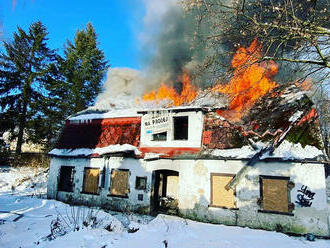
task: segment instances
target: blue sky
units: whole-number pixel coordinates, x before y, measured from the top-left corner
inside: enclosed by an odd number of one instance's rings
[[[112,67],[129,67],[137,69],[141,69],[140,55],[140,48],[138,36],[143,28],[143,18],[145,14],[145,7],[142,0],[98,0],[94,1],[90,0],[16,0],[16,5],[14,9],[12,5],[12,0],[1,0],[0,7],[0,19],[3,27],[4,39],[10,39],[13,32],[17,30],[18,25],[26,31],[31,23],[39,20],[46,26],[49,33],[49,46],[54,49],[58,49],[61,54],[67,39],[73,40],[76,30],[85,28],[87,22],[92,22],[98,35],[99,46],[105,53]]]

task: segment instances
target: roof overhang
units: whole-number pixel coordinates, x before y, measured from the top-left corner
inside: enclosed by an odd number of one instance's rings
[[[177,107],[167,108],[162,108],[148,109],[137,111],[138,114],[143,114],[141,115],[147,114],[151,112],[158,112],[167,111],[175,113],[182,112],[200,112],[200,111],[204,113],[211,112],[220,109],[220,108],[203,107],[193,106],[181,106]]]

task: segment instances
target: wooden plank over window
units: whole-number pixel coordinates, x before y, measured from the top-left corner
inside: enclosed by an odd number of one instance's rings
[[[128,183],[129,175],[129,171],[127,170],[112,170],[111,177],[111,181],[110,194],[116,196],[120,196],[125,197],[128,195],[129,191]]]
[[[235,175],[229,174],[220,174],[212,173],[211,176],[211,206],[220,207],[231,208],[235,208],[235,198],[234,191],[231,189],[227,191],[224,187],[231,181],[234,176]]]
[[[282,212],[286,213],[289,212],[288,205],[289,202],[288,197],[288,190],[287,183],[288,185],[288,180],[284,179],[264,178],[262,178],[262,190],[263,206],[263,210],[272,211]]]
[[[85,168],[84,173],[83,194],[84,193],[97,194],[98,192],[99,175],[100,171],[98,168]]]

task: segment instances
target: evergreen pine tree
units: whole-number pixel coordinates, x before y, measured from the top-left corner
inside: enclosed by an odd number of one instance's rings
[[[20,154],[22,145],[25,140],[24,134],[27,133],[27,137],[33,141],[37,141],[44,138],[44,131],[45,126],[44,119],[44,113],[48,106],[49,89],[51,82],[56,79],[53,74],[55,65],[58,58],[54,50],[48,48],[46,42],[47,31],[45,26],[40,22],[35,22],[29,28],[28,33],[19,27],[11,42],[3,42],[4,50],[0,52],[0,123],[3,129],[10,130],[12,138],[17,138],[16,154]]]
[[[101,89],[101,83],[106,71],[109,67],[104,55],[103,51],[98,48],[97,36],[91,23],[88,23],[86,30],[77,30],[74,40],[74,44],[68,41],[65,51],[65,56],[63,66],[63,70],[66,81],[67,81],[70,92],[68,100],[69,113],[72,114],[80,111],[93,104],[95,98]]]

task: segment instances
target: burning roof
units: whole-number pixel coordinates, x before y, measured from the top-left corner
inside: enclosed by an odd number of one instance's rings
[[[312,159],[322,154],[322,144],[319,125],[316,111],[308,97],[298,87],[281,85],[275,88],[255,102],[248,113],[239,121],[232,121],[224,118],[218,109],[186,106],[137,111],[131,110],[126,112],[118,111],[110,111],[106,113],[92,112],[83,112],[79,115],[68,119],[56,146],[59,150],[53,151],[52,155],[92,155],[93,153],[102,154],[117,152],[133,151],[138,154],[134,147],[139,149],[141,125],[141,119],[140,115],[157,110],[162,111],[167,110],[174,113],[188,111],[204,111],[204,123],[202,141],[202,145],[200,149],[189,150],[192,156],[232,158],[251,158],[262,149],[279,142],[273,155],[260,154],[262,158],[273,157],[284,159],[297,159],[302,160],[308,158]],[[179,156],[185,153],[184,149],[179,153],[173,153],[171,149],[167,149],[166,156]],[[148,152],[160,153],[159,148],[150,148]],[[59,151],[63,149],[72,151],[69,153]],[[123,117],[129,113],[131,117]],[[81,151],[87,147],[88,151]]]
[[[230,81],[226,85],[218,84],[211,91],[216,91],[227,95],[231,101],[227,110],[222,111],[222,115],[227,117],[235,121],[239,121],[246,112],[253,106],[256,101],[276,87],[278,84],[271,79],[278,73],[278,66],[272,61],[258,62],[261,57],[260,51],[262,46],[255,39],[248,48],[241,47],[237,51],[232,59],[233,75]]]
[[[204,150],[206,153],[222,157],[230,157],[234,158],[251,157],[263,149],[272,147],[275,151],[272,150],[273,154],[264,155],[260,153],[260,157],[275,157],[289,159],[297,159],[314,158],[323,154],[321,151],[323,148],[319,122],[317,117],[317,113],[310,99],[296,86],[281,85],[273,89],[267,94],[255,102],[255,103],[248,113],[244,115],[240,121],[231,122],[221,116],[222,111],[217,111],[217,113],[210,113],[206,115],[204,125],[203,140]],[[290,150],[295,150],[296,154],[290,154]],[[232,154],[227,150],[232,150]],[[299,154],[302,153],[306,149],[304,154]],[[282,149],[286,150],[286,154]]]
[[[144,101],[157,101],[155,102],[165,99],[170,100],[172,105],[177,106],[179,106],[191,103],[196,97],[197,95],[197,88],[192,84],[189,76],[187,73],[183,73],[183,75],[178,78],[178,81],[180,81],[182,85],[182,88],[180,93],[173,87],[167,85],[163,83],[161,85],[159,89],[150,92],[145,94],[142,99]]]
[[[278,67],[274,61],[259,62],[261,55],[261,46],[256,39],[255,39],[248,48],[241,47],[236,52],[232,60],[233,75],[228,83],[219,82],[213,87],[203,92],[197,90],[191,81],[187,71],[178,77],[177,81],[181,83],[181,91],[178,93],[177,87],[172,87],[162,83],[160,88],[145,94],[142,98],[143,101],[151,101],[158,103],[164,100],[168,100],[168,106],[195,105],[204,105],[206,100],[205,96],[213,98],[217,98],[217,103],[213,103],[218,106],[220,101],[223,106],[228,104],[221,98],[213,96],[220,93],[227,96],[229,100],[229,106],[221,111],[221,115],[234,121],[239,121],[242,117],[254,104],[257,100],[279,85],[271,79],[278,73]],[[172,82],[168,84],[176,84]],[[204,94],[208,92],[211,94]]]
[[[110,110],[99,110],[95,106],[69,118],[60,137],[56,148],[61,149],[102,148],[117,145],[128,145],[139,147],[141,123],[141,115],[155,110],[159,111],[166,110],[171,112],[194,111],[204,111],[204,122],[201,148],[189,151],[197,156],[208,156],[249,158],[255,156],[259,158],[274,157],[283,157],[294,159],[314,158],[322,154],[322,143],[317,115],[312,103],[303,90],[292,84],[288,85],[280,85],[272,80],[278,69],[276,64],[272,61],[258,63],[260,56],[260,45],[256,40],[247,48],[239,48],[232,60],[233,78],[225,85],[219,83],[215,87],[200,92],[191,82],[187,71],[179,79],[182,85],[180,92],[173,86],[163,85],[157,90],[151,91],[138,100],[134,106],[126,101],[117,101],[118,106],[114,103],[109,104]],[[279,152],[283,147],[288,150],[296,149],[301,156],[290,155]],[[166,155],[173,156],[177,153],[171,151],[174,149],[167,149]],[[161,150],[155,148],[155,154]],[[117,147],[121,152],[124,147]],[[228,100],[224,100],[223,96],[227,96]]]

